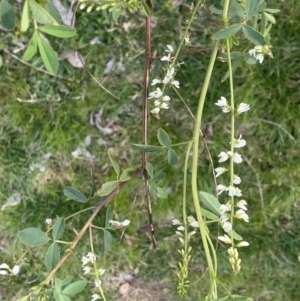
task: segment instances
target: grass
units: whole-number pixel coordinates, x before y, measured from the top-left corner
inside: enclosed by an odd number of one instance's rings
[[[115,179],[107,154],[108,148],[117,157],[122,168],[140,166],[140,154],[130,146],[141,141],[141,106],[143,63],[143,45],[144,24],[142,14],[125,13],[118,24],[111,23],[105,14],[92,13],[88,16],[79,11],[77,21],[79,34],[75,42],[93,75],[121,99],[115,100],[98,87],[84,71],[70,68],[65,61],[59,71],[65,79],[52,78],[20,63],[7,54],[3,54],[5,64],[0,71],[3,80],[0,86],[2,98],[0,112],[0,152],[1,206],[15,191],[20,193],[22,201],[18,206],[8,207],[0,213],[1,245],[0,262],[11,262],[13,256],[18,256],[22,249],[16,238],[17,231],[29,227],[43,227],[46,217],[65,216],[90,206],[67,202],[62,192],[64,186],[73,186],[89,196],[106,181]],[[235,278],[232,274],[224,245],[218,248],[220,278],[236,293],[253,297],[257,301],[300,300],[298,271],[300,243],[298,237],[300,205],[299,176],[299,111],[298,40],[300,7],[297,1],[288,4],[272,2],[269,6],[281,8],[277,23],[272,30],[273,60],[267,59],[263,65],[242,66],[235,76],[237,101],[250,103],[252,109],[238,120],[238,129],[248,142],[243,153],[247,161],[238,168],[242,179],[242,189],[249,204],[250,224],[239,226],[239,232],[250,243],[250,247],[241,249],[242,271]],[[109,251],[103,252],[103,232],[94,231],[94,245],[102,265],[107,271],[103,279],[109,300],[127,300],[117,292],[122,282],[111,280],[122,272],[135,276],[130,284],[131,300],[145,300],[152,293],[155,299],[180,300],[176,295],[177,265],[179,244],[170,221],[181,214],[182,177],[182,163],[171,168],[167,165],[165,154],[155,154],[148,157],[156,169],[166,172],[167,176],[162,185],[171,190],[167,200],[157,199],[152,204],[160,252],[152,252],[146,229],[147,225],[146,203],[142,199],[142,190],[138,191],[136,202],[124,242],[118,245],[119,230],[112,234],[115,240]],[[205,109],[203,131],[210,122],[213,128],[213,136],[207,137],[213,160],[226,145],[226,131],[230,128],[225,116],[217,117],[215,102],[222,95],[228,97],[227,86],[219,82],[225,71],[225,64],[217,62]],[[162,7],[155,15],[153,33],[153,52],[157,55],[163,53],[166,44],[177,44],[184,27],[183,21],[190,14],[186,5],[173,9]],[[185,63],[177,74],[181,85],[180,91],[195,114],[198,97],[210,53],[187,55],[181,58]],[[156,132],[160,126],[167,131],[174,143],[182,142],[192,136],[192,121],[179,101],[174,101],[159,121],[150,117],[149,141],[156,145]],[[27,292],[31,286],[39,283],[47,275],[39,250],[29,256],[20,276],[1,283],[0,295],[2,300],[13,300]],[[192,243],[193,249],[190,271],[191,286],[186,300],[201,300],[206,290],[206,267],[200,242],[196,237]],[[206,5],[192,29],[191,39],[197,46],[206,47],[210,44],[210,35],[219,26],[210,17]],[[135,180],[116,198],[117,212],[127,214],[137,191],[138,184]],[[201,150],[199,183],[202,190],[214,191],[209,161],[205,151]],[[74,271],[76,279],[81,277],[80,257],[89,251],[88,243],[83,241],[60,274]],[[90,113],[104,106],[102,124],[111,128],[114,132],[109,136],[105,136],[89,124]],[[71,152],[81,145],[88,134],[93,140],[88,149],[97,157],[95,161],[73,158]],[[65,240],[71,240],[89,216],[90,211],[75,217],[67,228]],[[123,63],[126,71],[111,73],[105,77],[101,74],[110,58]],[[44,172],[30,171],[29,166],[40,161],[45,153],[52,153]],[[14,47],[7,33],[2,33],[1,40],[11,53]],[[61,51],[73,45],[66,42],[56,42],[55,49]],[[183,162],[185,146],[176,147],[179,162]],[[30,99],[35,93],[38,103],[20,103],[16,99]],[[105,212],[102,211],[94,224],[104,226]],[[88,291],[76,300],[87,300],[92,292]],[[99,37],[100,44],[88,45],[95,36]],[[99,137],[108,142],[104,147],[97,144]],[[190,199],[187,214],[194,214]],[[121,26],[128,21],[128,32]],[[217,229],[212,229],[212,235],[217,236]],[[37,59],[32,64],[40,64]]]

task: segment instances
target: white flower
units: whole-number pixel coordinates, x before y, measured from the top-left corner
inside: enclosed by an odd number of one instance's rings
[[[156,98],[160,98],[162,95],[163,94],[160,88],[158,88],[154,91],[149,93],[149,95],[148,99]]]
[[[224,236],[218,236],[218,239],[227,244],[232,244],[232,241],[230,237],[227,237],[229,236],[225,234]]]
[[[240,209],[235,213],[235,217],[239,219],[243,219],[245,222],[249,222],[249,217],[245,212],[244,210]]]
[[[153,79],[151,85],[155,85],[162,82],[160,81],[162,80],[157,79]]]
[[[241,178],[239,176],[235,175],[233,177],[233,183],[237,185],[241,183]]]
[[[88,253],[87,255],[82,257],[81,262],[82,260],[82,265],[84,266],[88,264],[89,263],[93,263],[91,264],[95,263],[96,259],[96,257],[93,253],[89,252]]]
[[[222,215],[221,213],[220,220],[222,224],[228,221],[230,216],[228,215],[230,214],[223,213]]]
[[[244,200],[240,200],[236,205],[237,207],[244,210],[245,211],[247,211],[247,207],[245,206],[247,206],[247,202]]]
[[[177,230],[180,231],[184,231],[185,227],[184,229],[184,226],[181,226],[177,227]]]
[[[47,225],[51,225],[52,223],[52,219],[46,219],[45,222]]]
[[[5,263],[4,263],[0,265],[0,269],[5,269],[10,270],[10,267]]]
[[[237,109],[237,113],[238,115],[249,110],[250,110],[250,106],[248,104],[242,103],[240,104],[239,105]]]
[[[233,158],[233,162],[239,164],[237,163],[241,163],[242,162],[242,158],[240,154],[231,152],[231,151],[226,152]]]
[[[99,300],[102,298],[97,294],[93,294],[92,297],[91,301],[94,301]]]
[[[179,220],[177,219],[173,219],[172,221],[172,225],[180,225],[181,224]]]
[[[242,140],[242,135],[239,135],[241,136],[237,139],[234,139],[234,148],[240,148],[246,145],[246,142],[243,138]]]
[[[89,273],[90,273],[91,269],[89,266],[85,266],[83,267],[84,275],[85,275]]]
[[[272,46],[266,45],[262,46],[258,45],[253,48],[254,49],[249,50],[249,54],[253,56],[254,56],[255,59],[261,63],[262,63],[264,59],[264,55],[266,54],[270,56],[271,57],[273,57],[271,50]]]
[[[188,35],[183,39],[185,40],[185,44],[189,44],[190,42],[189,36]]]
[[[229,157],[228,153],[222,152],[217,156],[220,157],[219,162],[222,163],[220,162],[225,162]]]
[[[219,167],[215,169],[216,174],[216,178],[217,177],[226,172],[228,169],[221,167]]]
[[[164,61],[171,61],[171,55],[170,53],[166,56],[164,56],[159,60]]]
[[[5,270],[0,270],[0,275],[7,275],[9,271]]]
[[[163,109],[169,109],[169,104],[164,102],[163,101],[160,105],[160,108]]]
[[[242,247],[249,246],[249,243],[245,241],[243,241],[239,242],[236,246],[237,247]]]
[[[227,233],[231,231],[232,229],[232,224],[229,222],[224,222],[222,225],[223,228],[226,233],[227,231]]]
[[[172,80],[174,81],[170,81],[172,82],[170,83],[178,89],[180,88],[179,83],[180,82],[176,80]]]
[[[171,46],[173,45],[167,45],[167,50],[164,50],[169,53],[173,53],[174,51],[173,47]]]
[[[193,216],[188,216],[187,218],[188,222],[191,227],[197,228],[199,227],[198,220],[197,222]]]
[[[227,113],[231,111],[231,107],[229,106],[225,97],[221,96],[221,100],[220,98],[217,103],[215,103],[216,105],[221,107],[223,112],[223,113]]]
[[[164,79],[163,79],[162,83],[165,84],[169,83],[171,80],[175,71],[174,67],[172,67],[168,69]]]
[[[20,270],[20,267],[21,266],[17,265],[16,266],[15,265],[11,271],[11,273],[15,276],[19,274]]]
[[[228,195],[232,197],[233,196],[238,196],[238,197],[242,196],[241,191],[239,188],[233,186],[229,186],[228,189]]]
[[[227,187],[221,184],[220,184],[216,187],[217,193],[219,196],[223,191],[227,191],[229,189]]]
[[[158,114],[160,112],[160,108],[157,107],[153,109],[152,108],[151,113],[156,114]]]
[[[98,270],[100,276],[104,274],[105,273],[105,269],[101,268]]]
[[[95,287],[98,288],[100,287],[102,282],[100,281],[102,280],[96,279],[95,282]]]
[[[130,224],[130,220],[125,219],[122,223],[123,227],[125,227],[129,225]]]
[[[230,202],[225,203],[227,204],[222,204],[219,209],[219,211],[221,215],[225,213],[226,212],[231,211],[232,206],[231,206]]]
[[[164,97],[163,95],[162,101],[170,101],[170,96],[166,95]]]

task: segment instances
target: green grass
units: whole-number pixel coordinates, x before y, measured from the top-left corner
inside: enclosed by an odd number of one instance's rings
[[[4,53],[4,64],[0,71],[3,80],[0,84],[1,97],[0,118],[0,206],[16,191],[21,194],[22,203],[0,212],[1,249],[0,262],[11,263],[14,256],[18,257],[23,247],[16,239],[16,232],[27,227],[45,227],[44,222],[47,217],[66,216],[90,206],[67,201],[63,194],[63,186],[72,186],[89,196],[104,183],[116,179],[107,156],[108,148],[118,158],[122,169],[140,166],[141,154],[131,147],[132,143],[141,143],[141,114],[144,22],[142,14],[123,14],[118,24],[111,23],[106,14],[93,12],[89,15],[78,12],[78,35],[75,42],[93,75],[121,100],[114,99],[99,88],[84,71],[70,68],[64,61],[58,73],[66,79],[54,78],[31,69]],[[226,247],[218,245],[219,277],[235,293],[253,297],[255,301],[280,301],[300,299],[298,260],[300,247],[299,234],[300,192],[299,188],[300,174],[299,155],[300,141],[298,59],[300,6],[297,1],[273,3],[269,6],[282,9],[272,30],[273,60],[267,58],[263,65],[243,66],[236,71],[236,101],[249,103],[252,109],[237,120],[237,129],[248,142],[243,154],[247,160],[237,170],[242,179],[241,189],[249,205],[250,224],[238,223],[237,230],[251,246],[239,250],[242,266],[241,271],[235,278],[228,263]],[[133,275],[136,268],[140,269],[131,286],[142,291],[130,300],[140,299],[152,293],[158,301],[164,291],[166,300],[178,300],[176,289],[180,244],[171,225],[171,219],[181,217],[182,175],[185,146],[176,147],[179,163],[173,167],[168,166],[165,153],[148,155],[156,171],[164,171],[167,175],[161,186],[171,188],[168,199],[153,199],[153,212],[159,251],[153,253],[147,233],[147,212],[142,189],[135,180],[112,201],[117,204],[116,211],[127,216],[136,194],[137,199],[124,242],[118,243],[120,231],[113,232],[114,242],[110,250],[103,252],[103,234],[100,230],[94,231],[94,246],[102,266],[107,270],[103,278],[108,300],[123,300],[118,294],[119,284],[111,279],[122,271]],[[220,81],[226,70],[225,64],[217,61],[204,112],[203,131],[208,123],[212,123],[213,133],[208,142],[214,163],[220,151],[227,147],[229,123],[214,104],[221,95],[228,97],[228,86]],[[172,100],[169,110],[164,112],[160,120],[151,117],[149,121],[149,143],[157,144],[156,133],[160,126],[168,133],[175,144],[192,138],[193,123],[186,110],[171,91]],[[173,10],[162,6],[155,14],[156,25],[153,29],[153,52],[160,56],[163,52],[166,44],[177,44],[184,29],[184,20],[190,16],[186,5]],[[195,114],[199,95],[210,52],[179,57],[184,63],[178,73],[182,95]],[[43,280],[47,274],[39,249],[28,256],[20,276],[2,282],[0,290],[1,300],[13,300]],[[199,236],[195,236],[189,274],[191,283],[188,296],[184,300],[202,300],[207,288],[206,266]],[[205,6],[191,31],[191,39],[196,46],[206,47],[210,45],[210,36],[218,27]],[[75,254],[70,257],[60,275],[67,275],[70,270],[76,279],[82,278],[80,258],[90,250],[87,240],[79,244]],[[207,154],[201,145],[199,189],[213,192],[214,188]],[[90,113],[104,106],[102,123],[114,130],[111,136],[105,136],[89,124]],[[81,145],[88,134],[93,140],[88,149],[98,158],[94,162],[73,158],[71,152]],[[90,215],[89,211],[73,218],[63,240],[72,240]],[[126,72],[113,72],[105,77],[101,75],[110,58],[123,62]],[[45,172],[30,171],[29,167],[40,160],[45,153],[51,153]],[[14,47],[7,33],[1,33],[2,43],[11,53]],[[53,47],[61,52],[73,44],[59,41]],[[104,210],[95,221],[96,226],[104,226],[105,214]],[[35,93],[38,103],[20,103],[16,99],[31,99]],[[89,40],[99,35],[100,45],[89,45]],[[76,300],[89,300],[92,291],[88,291]],[[191,199],[188,199],[188,214],[195,214]],[[106,140],[108,145],[101,146],[96,143],[99,138]],[[124,34],[123,22],[130,22],[128,32]],[[217,228],[210,229],[214,238],[218,235]],[[61,101],[55,101],[55,96],[59,96]],[[40,64],[38,60],[33,60],[33,64]]]

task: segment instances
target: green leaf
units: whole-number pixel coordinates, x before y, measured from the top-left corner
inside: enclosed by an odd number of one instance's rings
[[[177,156],[175,151],[171,148],[169,148],[168,151],[167,155],[168,159],[168,163],[171,165],[175,165],[177,162]]]
[[[112,17],[114,22],[116,22],[118,19],[121,13],[121,8],[114,8],[111,13],[112,13]]]
[[[109,228],[110,224],[109,221],[113,219],[113,215],[114,207],[111,205],[109,205],[106,212],[106,216],[105,227],[108,228]]]
[[[233,230],[231,230],[228,232],[228,236],[231,237],[231,235],[234,239],[235,240],[241,241],[243,238],[237,233]]]
[[[219,217],[218,216],[203,208],[201,208],[201,210],[202,216],[211,220],[219,220]]]
[[[230,0],[229,8],[229,12],[231,15],[235,15],[241,18],[245,17],[244,16],[244,12],[243,8],[240,3],[239,3],[235,0]]]
[[[242,28],[243,31],[245,35],[250,41],[256,45],[260,45],[262,46],[266,44],[266,43],[265,39],[263,35],[253,28],[247,25],[243,25]]]
[[[101,186],[100,190],[98,190],[97,194],[100,196],[105,196],[107,195],[117,188],[119,182],[117,181],[110,181],[105,183]]]
[[[70,277],[68,277],[62,280],[62,286],[65,286],[69,284],[72,280],[72,278]]]
[[[114,159],[111,153],[112,152],[108,152],[108,154],[111,164],[112,164],[115,171],[117,175],[118,178],[120,174],[120,167],[116,160]]]
[[[29,5],[28,0],[25,0],[23,7],[21,21],[20,31],[22,32],[26,32],[29,26],[30,20],[29,9]]]
[[[165,172],[160,171],[156,173],[155,172],[153,179],[151,180],[156,181],[160,181],[164,179],[166,174]]]
[[[15,16],[11,5],[5,0],[1,1],[3,2],[0,2],[0,17],[2,26],[8,30],[13,30],[15,26]]]
[[[70,295],[77,294],[83,291],[86,286],[88,282],[83,280],[79,281],[77,281],[68,285],[62,292],[63,294]]]
[[[276,24],[276,20],[273,15],[265,12],[263,13],[266,19],[273,24]]]
[[[146,162],[146,169],[148,173],[148,174],[152,180],[153,177],[153,167],[151,163],[150,162]]]
[[[39,36],[38,37],[38,45],[40,54],[42,58],[44,64],[49,73],[50,73],[53,75],[55,75],[57,73],[58,69],[58,62],[57,55],[54,51],[50,44],[45,40]]]
[[[216,197],[213,195],[203,191],[200,191],[199,194],[200,200],[206,207],[209,210],[213,213],[217,215],[219,218],[220,214],[219,209],[221,205]]]
[[[55,286],[54,284],[55,289],[57,292],[61,292],[61,287],[62,289],[63,284],[62,280],[58,278],[55,278]]]
[[[65,225],[65,221],[63,217],[60,217],[55,223],[53,227],[52,234],[53,239],[56,240],[60,239],[64,231]]]
[[[29,228],[19,231],[17,235],[19,240],[24,244],[28,246],[33,247],[40,246],[48,242],[50,239],[44,232],[37,228]]]
[[[2,67],[3,63],[3,59],[1,55],[0,56],[0,69]]]
[[[84,203],[88,201],[86,197],[79,191],[74,188],[67,186],[66,186],[63,191],[65,196],[68,198],[77,202]]]
[[[55,291],[53,291],[53,294],[55,301],[71,301],[71,299],[67,296]]]
[[[104,250],[107,251],[110,247],[112,243],[113,239],[113,238],[110,232],[106,230],[104,230]]]
[[[214,40],[225,39],[233,35],[240,30],[241,26],[242,25],[236,24],[235,24],[223,29],[212,36],[213,41]]]
[[[166,148],[170,149],[172,144],[170,139],[168,135],[163,129],[159,128],[157,134],[157,138],[160,144]]]
[[[54,269],[58,263],[60,259],[60,251],[57,243],[53,242],[49,247],[46,253],[45,258],[45,264],[48,271],[50,271]]]
[[[273,14],[280,12],[280,9],[275,9],[267,8],[263,11]]]
[[[37,52],[38,38],[38,34],[36,30],[35,30],[28,44],[25,52],[23,56],[23,58],[25,61],[29,61],[36,53]]]
[[[151,16],[151,11],[149,7],[145,1],[142,1],[142,4],[143,10],[146,16],[149,17]]]
[[[164,148],[161,146],[157,146],[147,145],[137,144],[133,144],[133,146],[143,152],[151,153],[152,152],[156,152],[161,150]]]
[[[43,6],[43,7],[58,23],[62,23],[61,17],[57,9],[54,5],[52,1],[47,1],[46,5]]]
[[[128,169],[123,170],[121,174],[120,179],[121,182],[130,180],[136,173],[138,171],[134,168],[126,168]]]
[[[168,197],[168,193],[167,192],[164,188],[159,187],[155,188],[157,189],[158,197],[164,199],[166,199]]]
[[[250,65],[256,64],[258,62],[253,55],[252,55],[248,53],[246,53],[245,58],[246,63]]]
[[[55,19],[41,6],[33,0],[28,0],[29,2],[29,6],[32,12],[33,18],[34,18],[36,22],[43,24],[50,24],[59,25]]]
[[[157,184],[156,186],[155,182],[151,181],[150,184],[150,189],[149,187],[150,193],[151,195],[156,198],[157,196]]]
[[[67,26],[61,25],[44,25],[46,26],[39,27],[40,31],[41,31],[50,35],[62,38],[67,38],[72,37],[76,35],[76,30],[73,28]]]
[[[246,0],[245,10],[246,12],[246,19],[249,20],[254,16],[263,11],[265,7],[264,0]]]

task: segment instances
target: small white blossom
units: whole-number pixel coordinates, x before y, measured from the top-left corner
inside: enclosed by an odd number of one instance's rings
[[[171,55],[170,53],[166,56],[164,56],[159,60],[164,61],[171,61]]]
[[[228,195],[231,197],[235,196],[239,197],[242,196],[241,191],[239,188],[233,186],[229,186],[228,189]]]
[[[225,234],[224,236],[218,236],[218,239],[223,242],[227,244],[232,244],[232,241],[230,237],[227,237],[229,236]]]
[[[220,219],[220,220],[222,224],[228,221],[230,216],[228,215],[230,214],[225,213],[221,214]]]
[[[185,40],[185,44],[189,44],[190,42],[189,36],[188,35],[183,39]]]
[[[98,288],[100,287],[102,282],[100,281],[102,280],[96,279],[95,282],[95,287]]]
[[[191,227],[197,228],[199,227],[198,220],[197,222],[193,216],[188,216],[187,218],[188,222]]]
[[[242,103],[240,104],[239,105],[237,109],[237,113],[238,115],[249,110],[250,110],[250,106],[248,104]]]
[[[244,210],[245,211],[247,211],[247,207],[245,206],[247,206],[247,202],[244,200],[240,200],[236,205],[237,207]]]
[[[0,270],[0,275],[7,275],[9,271],[7,270]]]
[[[220,164],[221,162],[225,162],[229,157],[228,153],[222,151],[218,156],[220,158],[219,160]]]
[[[5,269],[10,270],[10,267],[5,263],[4,263],[0,265],[0,269]]]
[[[249,217],[244,210],[240,209],[235,213],[235,216],[236,218],[244,220],[245,222],[249,222]]]
[[[273,56],[271,50],[272,46],[266,45],[262,46],[258,45],[253,48],[254,49],[249,50],[249,54],[253,56],[254,56],[255,59],[261,63],[262,63],[264,59],[264,55],[267,55],[273,58]]]
[[[243,138],[242,140],[242,135],[239,135],[241,136],[237,139],[234,139],[234,148],[240,148],[245,146],[246,144],[246,142]]]
[[[170,96],[166,95],[164,97],[163,95],[162,101],[170,101]]]
[[[129,225],[130,224],[130,220],[125,219],[122,223],[123,226],[125,227]]]
[[[169,83],[173,77],[173,75],[175,71],[174,67],[172,67],[168,69],[164,79],[163,79],[162,83],[165,84]]]
[[[94,301],[99,300],[102,298],[97,294],[93,294],[92,297],[91,301]]]
[[[85,275],[89,273],[90,273],[91,269],[92,268],[88,266],[84,266],[83,268],[84,274]]]
[[[226,172],[228,169],[221,167],[219,167],[215,169],[216,174],[216,178],[217,177]]]
[[[173,219],[172,221],[172,225],[180,225],[181,224],[179,220],[177,219]]]
[[[233,177],[233,183],[237,185],[241,183],[241,178],[239,176],[235,175]]]
[[[17,265],[16,266],[15,265],[11,271],[11,273],[15,276],[19,274],[20,270],[20,267],[21,266]]]
[[[232,206],[231,206],[230,202],[225,203],[227,204],[222,204],[219,209],[219,211],[221,215],[225,213],[226,212],[231,211]]]
[[[174,51],[173,47],[171,46],[173,45],[167,45],[167,50],[164,50],[169,53],[173,53]]]
[[[223,191],[227,191],[229,189],[227,187],[221,184],[220,184],[216,187],[217,193],[219,196]]]
[[[105,269],[102,268],[98,269],[98,271],[100,276],[104,274],[105,273]]]
[[[160,108],[163,109],[169,109],[169,104],[164,102],[163,101],[160,105]]]
[[[249,246],[249,243],[245,241],[243,241],[239,242],[237,245],[236,243],[236,247],[244,247]]]
[[[153,79],[151,85],[155,85],[162,82],[160,81],[162,80],[157,79]]]
[[[184,226],[180,226],[176,229],[179,231],[184,231],[185,227],[184,229]]]
[[[231,231],[232,229],[232,224],[229,222],[224,222],[222,225],[223,228],[226,233],[227,231],[227,233]]]
[[[46,219],[45,222],[47,225],[51,225],[52,223],[52,219]]]
[[[215,103],[216,105],[221,107],[223,112],[223,113],[227,113],[231,111],[231,107],[229,106],[225,97],[221,96],[221,100],[220,98],[217,103]]]
[[[149,95],[148,99],[156,98],[160,98],[162,95],[163,94],[160,88],[158,88],[154,91],[149,93]]]
[[[242,162],[242,158],[240,154],[236,153],[236,152],[234,153],[230,151],[228,151],[227,154],[231,156],[233,158],[233,162],[238,164]]]
[[[160,109],[161,108],[157,107],[153,109],[152,108],[151,113],[155,114],[159,114],[160,110]]]
[[[180,82],[176,80],[172,80],[174,81],[170,81],[172,82],[170,83],[178,89],[180,88],[179,83]]]
[[[93,263],[91,264],[95,263],[96,259],[96,257],[93,253],[89,252],[88,253],[87,255],[82,257],[81,262],[82,260],[82,265],[84,266],[88,264],[89,263]]]

